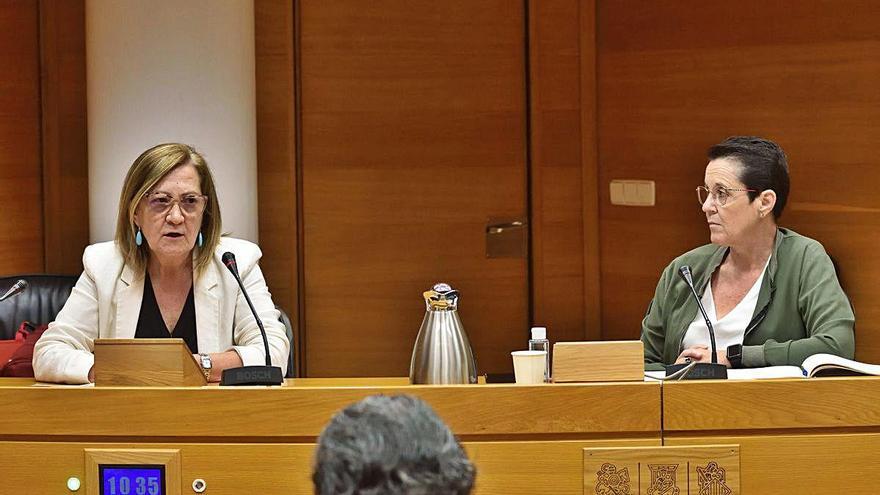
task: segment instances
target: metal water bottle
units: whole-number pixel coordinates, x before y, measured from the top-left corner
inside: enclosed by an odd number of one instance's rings
[[[426,312],[414,345],[410,369],[410,383],[415,384],[461,384],[476,383],[476,364],[472,349],[457,313],[459,293],[444,283],[438,283],[430,290],[423,293],[426,305]]]

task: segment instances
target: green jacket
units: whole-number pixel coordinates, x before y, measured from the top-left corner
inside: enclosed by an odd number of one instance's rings
[[[746,329],[743,343],[742,366],[749,367],[784,365],[801,365],[806,357],[819,353],[829,353],[852,359],[854,354],[854,314],[848,298],[840,286],[831,260],[820,243],[789,230],[779,228],[771,257],[761,285],[754,315]],[[662,364],[672,364],[681,352],[682,342],[688,327],[700,311],[687,286],[677,273],[680,266],[690,265],[696,290],[701,297],[714,272],[725,258],[729,248],[710,244],[695,249],[676,258],[663,272],[642,325],[641,341],[645,344],[645,369],[662,369]]]

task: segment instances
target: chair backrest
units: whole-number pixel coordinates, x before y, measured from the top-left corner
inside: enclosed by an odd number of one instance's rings
[[[287,336],[290,344],[289,349],[288,364],[285,378],[293,378],[297,376],[295,365],[294,354],[295,353],[293,331],[292,324],[286,312],[280,307],[276,306],[276,308],[280,313],[280,321],[284,324]]]
[[[37,325],[52,322],[69,297],[72,289],[78,279],[76,275],[52,275],[38,274],[36,275],[25,275],[0,277],[0,295],[4,292],[18,280],[23,279],[28,282],[28,288],[23,292],[7,300],[0,302],[0,340],[13,339],[22,321],[28,321]]]

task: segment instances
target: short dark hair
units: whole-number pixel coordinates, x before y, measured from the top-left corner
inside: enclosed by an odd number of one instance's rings
[[[453,434],[426,403],[415,397],[404,395],[391,396],[373,395],[349,406],[335,415],[319,437],[312,480],[317,495],[468,495],[473,487],[476,471]]]
[[[710,160],[725,158],[731,158],[737,160],[742,166],[739,179],[748,187],[759,192],[749,192],[749,198],[752,202],[761,191],[772,189],[776,194],[777,200],[773,210],[774,218],[778,219],[781,215],[788,199],[790,184],[787,159],[786,154],[780,146],[771,140],[753,136],[732,136],[709,148],[707,153]]]

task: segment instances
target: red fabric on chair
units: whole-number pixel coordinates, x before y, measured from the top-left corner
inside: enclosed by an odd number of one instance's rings
[[[26,337],[30,330],[30,328],[26,329],[24,322],[16,333],[14,339],[6,340],[0,340],[0,361],[1,365],[5,365],[5,364],[24,342]]]
[[[0,377],[33,377],[32,359],[35,345],[43,333],[48,327],[46,324],[35,327],[30,322],[23,322],[16,334],[16,339],[9,341],[0,341],[0,353],[11,349],[11,353],[7,355],[0,355],[0,363],[4,363],[0,367]],[[11,343],[5,345],[2,343]]]

